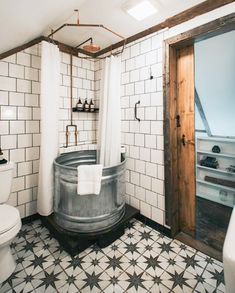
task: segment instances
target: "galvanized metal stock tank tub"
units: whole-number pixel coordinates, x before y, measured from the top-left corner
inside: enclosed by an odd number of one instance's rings
[[[55,221],[63,228],[72,231],[87,233],[96,232],[113,226],[122,218],[125,212],[125,165],[126,161],[123,155],[120,164],[110,167],[103,168],[101,190],[99,195],[89,194],[91,195],[77,195],[77,167],[82,164],[96,164],[96,151],[90,150],[88,151],[79,151],[63,154],[58,157],[54,160],[54,185],[55,189],[54,196],[54,209]]]

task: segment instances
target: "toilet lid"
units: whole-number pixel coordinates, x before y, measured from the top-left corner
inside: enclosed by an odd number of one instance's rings
[[[14,207],[6,204],[0,204],[0,234],[4,233],[12,228],[17,224],[20,219],[19,211]]]

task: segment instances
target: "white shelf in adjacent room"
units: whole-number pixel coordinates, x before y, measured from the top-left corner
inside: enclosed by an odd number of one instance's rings
[[[218,153],[211,152],[209,151],[199,150],[198,153],[204,155],[202,154],[207,155],[218,157],[234,158],[235,160],[235,154]]]
[[[231,191],[235,193],[235,188],[229,187],[222,185],[217,184],[206,181],[205,180],[197,179],[196,182],[199,183],[208,185],[214,187],[222,189],[225,189]]]
[[[229,175],[234,176],[235,176],[235,172],[229,172],[225,170],[221,169],[217,168],[219,169],[210,168],[205,166],[202,166],[198,164],[197,165],[196,164],[197,168],[207,171],[209,171],[217,173],[225,174],[231,176]]]
[[[212,201],[231,207],[235,204],[235,188],[230,187],[210,182],[204,180],[205,177],[208,176],[214,177],[220,179],[234,181],[235,183],[235,173],[229,172],[225,169],[235,164],[235,138],[226,138],[204,137],[196,137],[196,170],[197,196]],[[201,160],[207,157],[207,156],[216,158],[218,162],[218,168],[216,169],[205,166],[201,166],[200,163]],[[221,189],[227,192],[227,200],[225,201],[220,199],[220,193]],[[212,152],[212,149],[215,145],[219,147],[221,151],[220,153],[216,153]]]
[[[235,138],[231,138],[227,137],[229,138],[223,137],[225,138],[219,137],[199,137],[196,139],[200,140],[209,141],[213,141],[225,143],[233,143],[235,142]]]

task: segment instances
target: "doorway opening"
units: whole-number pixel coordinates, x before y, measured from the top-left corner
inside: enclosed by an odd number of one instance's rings
[[[210,60],[216,50],[212,39],[229,34],[235,35],[235,13],[222,18],[165,41],[165,72],[164,77],[165,129],[165,171],[166,211],[166,222],[171,228],[172,236],[216,258],[221,260],[223,242],[226,232],[235,197],[235,172],[233,175],[233,165],[235,165],[235,135],[231,132],[225,131],[232,122],[227,122],[228,114],[233,111],[232,105],[225,107],[225,102],[224,93],[228,92],[227,85],[224,85],[224,92],[218,86],[219,82],[215,81],[209,85],[215,72],[222,72],[221,66],[216,70]],[[211,47],[211,55],[205,56],[205,49]],[[220,110],[216,120],[216,108]],[[220,125],[226,119],[227,126]],[[229,116],[234,120],[235,113]],[[222,85],[223,74],[219,84]],[[208,63],[204,62],[207,57]]]

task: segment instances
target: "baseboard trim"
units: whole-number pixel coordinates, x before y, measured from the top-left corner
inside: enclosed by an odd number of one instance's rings
[[[23,218],[21,220],[23,225],[26,224],[31,223],[33,221],[41,218],[41,215],[37,213]]]
[[[153,229],[163,234],[168,237],[172,238],[171,233],[171,229],[168,228],[158,223],[157,223],[143,215],[139,214],[136,218],[136,219],[149,226]]]

